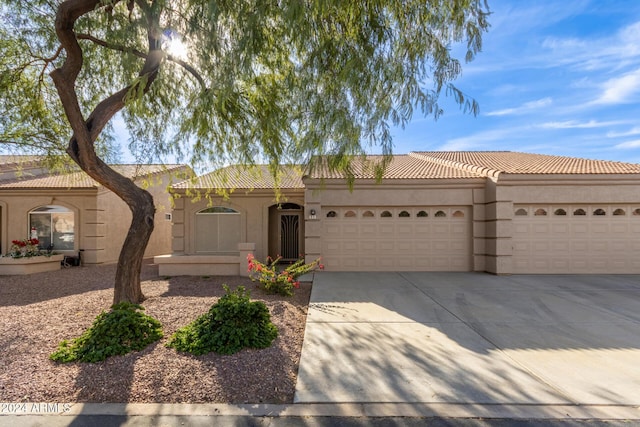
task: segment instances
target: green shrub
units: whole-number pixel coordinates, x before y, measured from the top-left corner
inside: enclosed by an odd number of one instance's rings
[[[140,305],[124,302],[112,305],[110,312],[102,312],[95,320],[92,326],[79,337],[70,342],[66,340],[62,341],[55,352],[50,355],[50,359],[60,362],[70,362],[74,361],[91,362],[101,361],[110,356],[127,354],[132,351],[140,351],[150,344],[161,339],[163,335],[160,322],[153,318],[141,312],[144,308]]]
[[[172,347],[179,351],[199,355],[214,352],[221,354],[233,354],[245,348],[264,348],[269,347],[278,334],[276,326],[272,323],[269,311],[265,304],[260,301],[250,301],[249,293],[244,287],[240,287],[235,291],[230,291],[228,286],[224,285],[226,293],[211,307],[209,311],[188,325],[178,330],[172,336],[167,346]]]

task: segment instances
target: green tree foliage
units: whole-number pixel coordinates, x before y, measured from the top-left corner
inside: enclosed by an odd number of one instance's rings
[[[141,300],[141,292],[118,294],[118,282],[125,289],[139,286],[135,279],[152,226],[152,201],[104,164],[113,131],[109,121],[120,111],[131,136],[129,147],[143,162],[171,157],[197,165],[252,164],[257,160],[269,163],[275,175],[280,164],[310,161],[314,155],[329,155],[329,167],[349,172],[350,159],[377,145],[385,155],[392,153],[391,125],[404,126],[416,112],[437,117],[443,112],[438,100],[443,93],[451,96],[464,110],[476,113],[478,105],[452,84],[461,72],[461,62],[450,54],[454,43],[466,44],[466,62],[480,50],[483,31],[487,29],[488,6],[484,0],[134,0],[0,0],[0,106],[0,142],[46,152],[66,152],[85,172],[126,201],[134,213],[131,239],[127,241],[116,278],[116,300]],[[182,40],[186,49],[175,49],[175,39]]]
[[[223,354],[233,354],[245,348],[264,348],[269,347],[278,334],[276,326],[272,323],[269,311],[265,304],[260,301],[250,301],[250,294],[243,286],[232,292],[225,284],[226,294],[204,314],[188,325],[178,330],[172,336],[167,346],[172,347],[179,351],[200,355],[212,352]]]

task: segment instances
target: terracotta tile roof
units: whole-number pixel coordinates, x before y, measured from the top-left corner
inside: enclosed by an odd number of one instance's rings
[[[517,174],[640,174],[640,164],[557,156],[515,152],[502,152],[498,151],[490,152],[459,151],[457,152],[414,152],[409,155],[428,162],[434,162],[473,172],[483,176],[496,176],[501,173]]]
[[[14,167],[20,164],[36,162],[42,159],[42,156],[24,155],[16,155],[11,154],[7,155],[0,155],[0,168]]]
[[[177,189],[180,188],[206,189],[210,188],[231,189],[272,189],[276,187],[276,183],[267,165],[257,165],[251,168],[237,165],[223,168],[204,175],[192,180],[187,180],[172,186]],[[279,179],[279,189],[303,189],[304,185],[302,181],[303,167],[292,165],[285,165],[281,167]]]
[[[436,179],[459,178],[476,178],[479,176],[463,169],[453,167],[442,163],[425,161],[418,156],[406,155],[394,155],[384,172],[382,176],[383,180],[396,179]],[[372,164],[378,164],[383,161],[383,156],[368,156],[366,161],[359,158],[355,159],[352,164],[354,176],[358,179],[375,179],[375,174]],[[325,161],[309,173],[309,178],[342,179],[346,176],[343,172],[337,171],[330,171],[326,163]],[[367,161],[372,163],[367,165]]]
[[[0,182],[0,189],[52,189],[63,188],[67,189],[72,188],[97,188],[101,186],[98,183],[83,172],[75,172],[67,174],[55,174],[32,177],[25,176],[11,180]],[[114,170],[131,179],[141,178],[166,171],[171,171],[175,172],[186,167],[183,165],[110,165]]]

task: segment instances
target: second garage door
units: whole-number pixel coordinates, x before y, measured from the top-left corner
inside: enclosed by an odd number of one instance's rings
[[[571,206],[516,206],[513,224],[513,273],[552,274],[583,274],[588,273],[609,274],[637,274],[640,270],[640,212],[638,206],[616,205],[591,206],[587,205],[575,205]]]
[[[465,206],[451,207],[427,206],[429,207],[323,207],[322,257],[327,270],[336,271],[470,271],[472,263],[471,249],[472,245],[470,213],[470,208]]]

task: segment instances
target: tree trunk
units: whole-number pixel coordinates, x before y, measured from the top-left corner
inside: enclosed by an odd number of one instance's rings
[[[134,203],[129,205],[133,215],[130,227],[119,256],[115,279],[114,297],[113,304],[125,301],[135,303],[140,303],[145,299],[141,289],[140,276],[145,250],[154,227],[154,220],[155,208],[152,196],[145,190],[139,188],[139,194],[136,195]]]
[[[125,98],[134,86],[126,87],[101,101],[85,120],[76,91],[75,82],[83,66],[83,53],[74,30],[75,23],[78,18],[100,7],[106,7],[107,3],[99,0],[66,0],[58,5],[55,24],[56,34],[66,54],[63,64],[52,71],[51,75],[73,133],[67,149],[69,156],[90,176],[106,188],[112,191],[126,203],[132,212],[132,222],[120,253],[115,280],[114,303],[126,301],[136,303],[142,302],[144,298],[140,284],[140,274],[145,250],[154,227],[155,206],[151,194],[139,187],[130,179],[119,174],[103,162],[96,153],[94,143],[110,119],[125,106]],[[160,50],[159,27],[158,16],[150,13],[147,17],[149,25],[148,31],[149,51],[139,75],[145,78],[140,81],[142,91],[146,94],[157,75],[165,54]]]

